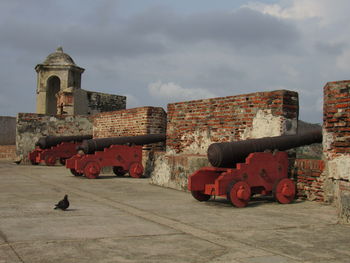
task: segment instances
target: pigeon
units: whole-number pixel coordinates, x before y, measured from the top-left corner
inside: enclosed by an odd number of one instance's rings
[[[15,164],[19,165],[21,163],[22,159],[21,157],[17,157],[14,161]]]
[[[54,209],[58,209],[65,210],[69,207],[68,195],[66,194],[63,199],[56,204]]]

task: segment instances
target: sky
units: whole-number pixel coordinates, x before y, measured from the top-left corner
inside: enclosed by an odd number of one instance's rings
[[[299,119],[314,123],[322,123],[323,88],[327,82],[350,79],[350,32],[349,0],[267,0],[259,1],[237,0],[61,0],[0,0],[0,116],[15,116],[19,112],[36,112],[36,74],[34,67],[44,61],[46,57],[60,46],[72,57],[77,65],[85,69],[82,78],[82,88],[87,90],[127,96],[127,108],[143,106],[158,106],[166,109],[168,103],[207,98],[238,95],[248,93],[285,89],[299,92]]]

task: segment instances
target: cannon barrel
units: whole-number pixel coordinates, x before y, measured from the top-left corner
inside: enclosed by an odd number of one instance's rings
[[[309,131],[294,135],[285,135],[273,137],[268,137],[256,139],[252,139],[241,141],[232,142],[214,143],[209,146],[207,153],[208,159],[212,166],[217,167],[234,167],[238,163],[244,163],[246,158],[250,153],[257,152],[263,152],[267,150],[278,150],[282,151],[314,143],[322,143],[322,132],[321,128],[319,129],[313,129]]]
[[[81,145],[77,147],[77,150],[81,150],[86,154],[91,154],[95,152],[96,151],[100,151],[111,146],[112,145],[123,145],[125,144],[142,145],[154,143],[161,142],[166,140],[166,134],[147,134],[149,135],[131,136],[116,137],[102,138],[92,139],[83,141]]]
[[[92,139],[92,135],[79,135],[77,136],[48,136],[42,137],[37,141],[35,145],[40,147],[42,149],[47,149],[53,146],[55,146],[63,142],[81,142],[84,140]]]

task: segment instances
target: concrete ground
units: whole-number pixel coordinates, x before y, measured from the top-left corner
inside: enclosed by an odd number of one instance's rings
[[[297,262],[350,262],[350,226],[338,225],[334,207],[317,203],[300,201],[287,205],[281,205],[269,200],[253,200],[248,207],[242,209],[234,208],[223,198],[202,203],[194,200],[189,193],[159,187],[149,184],[147,179],[120,178],[110,175],[94,180],[72,176],[65,167],[23,166],[0,161],[0,262],[184,262],[288,263]],[[53,205],[62,198],[64,194],[68,194],[71,205],[67,211],[53,210]]]

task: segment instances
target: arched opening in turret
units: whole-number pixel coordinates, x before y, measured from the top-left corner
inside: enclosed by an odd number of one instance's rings
[[[59,77],[55,76],[51,76],[47,81],[46,98],[46,104],[47,102],[46,109],[46,114],[55,115],[57,114],[57,98],[56,96],[57,94],[60,90],[60,81]]]

